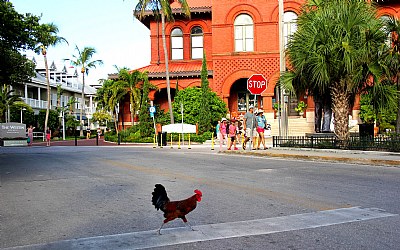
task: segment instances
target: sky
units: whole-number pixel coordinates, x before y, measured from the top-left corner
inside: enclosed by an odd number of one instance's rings
[[[76,44],[81,51],[84,47],[93,47],[97,50],[92,60],[103,60],[103,65],[90,70],[88,77],[85,76],[85,83],[92,84],[98,83],[98,79],[106,79],[109,74],[117,72],[114,65],[120,68],[125,67],[132,69],[136,69],[150,64],[150,31],[139,21],[133,17],[133,10],[138,0],[10,0],[17,12],[22,14],[27,13],[31,13],[38,16],[42,16],[40,23],[53,23],[58,26],[59,31],[58,36],[65,38],[68,42],[49,48],[47,56],[49,64],[54,61],[56,65],[61,63],[69,66],[69,62],[64,62],[63,59],[68,58],[72,58],[72,55],[77,55]],[[41,55],[38,55],[31,51],[24,52],[30,59],[34,56],[37,61],[43,60]]]

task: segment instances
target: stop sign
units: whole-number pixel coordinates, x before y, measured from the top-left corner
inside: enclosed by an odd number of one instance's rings
[[[247,88],[251,94],[255,95],[259,95],[266,90],[267,86],[267,81],[262,74],[253,74],[247,81]]]

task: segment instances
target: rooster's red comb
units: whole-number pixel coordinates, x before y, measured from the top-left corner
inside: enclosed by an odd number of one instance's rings
[[[200,190],[196,189],[195,191],[194,189],[194,193],[198,194],[198,195],[202,196],[202,192]]]

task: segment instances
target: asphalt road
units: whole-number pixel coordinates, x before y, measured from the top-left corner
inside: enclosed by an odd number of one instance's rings
[[[181,149],[142,147],[61,147],[0,148],[0,248],[32,249],[129,249],[154,247],[154,249],[400,249],[400,203],[398,198],[400,191],[400,168],[312,161],[305,161],[252,156],[220,154],[205,148]],[[151,203],[151,193],[156,183],[163,183],[172,201],[192,196],[194,188],[203,191],[203,200],[187,218],[198,232],[189,231],[179,220],[168,223],[162,236],[157,236],[156,231],[163,221],[162,212],[155,210]]]

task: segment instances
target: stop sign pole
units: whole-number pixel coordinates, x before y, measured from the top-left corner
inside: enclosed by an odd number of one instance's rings
[[[253,74],[247,81],[247,88],[250,93],[254,95],[254,107],[257,101],[257,95],[260,95],[266,90],[267,86],[267,81],[265,77],[261,74]],[[255,113],[253,108],[253,115],[251,131],[250,145],[249,150],[253,149],[252,148],[253,139],[254,135],[253,136],[254,119]]]

